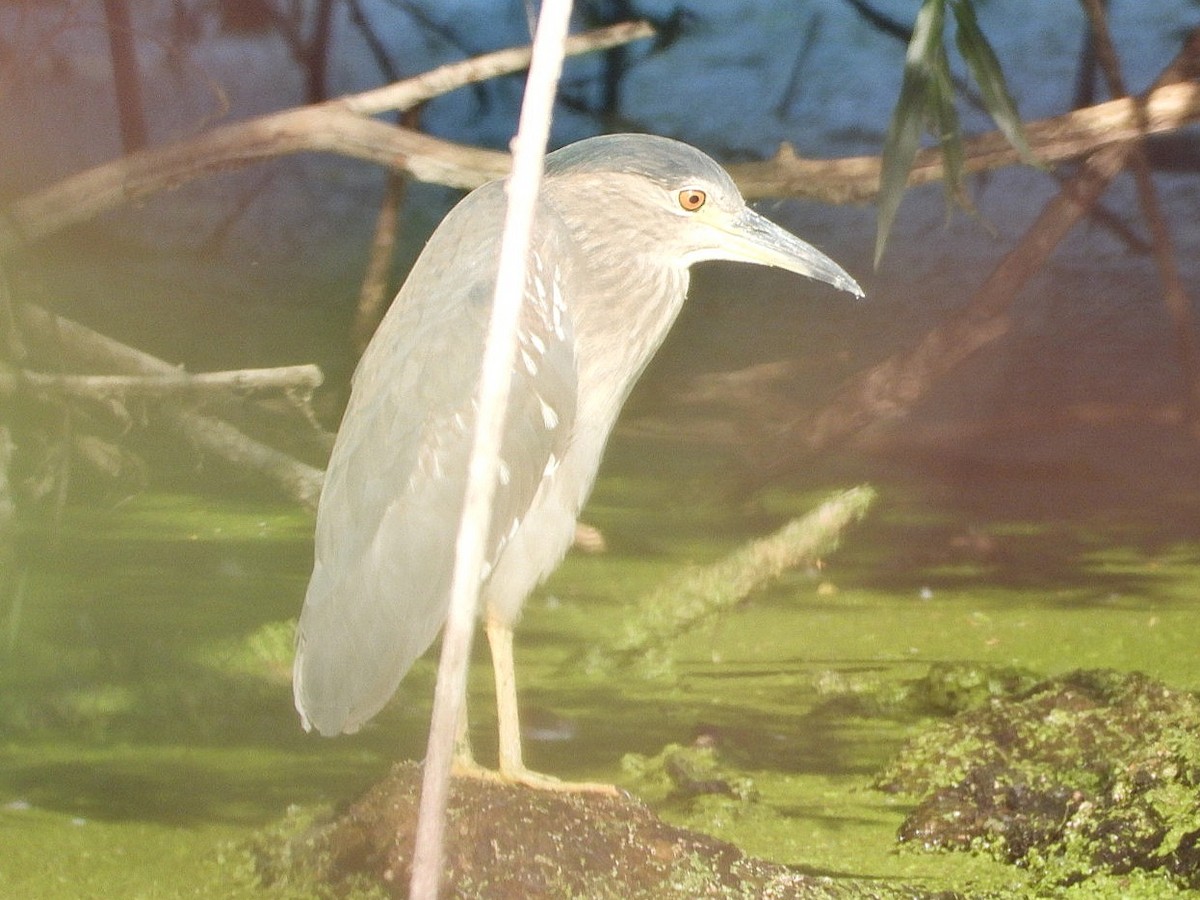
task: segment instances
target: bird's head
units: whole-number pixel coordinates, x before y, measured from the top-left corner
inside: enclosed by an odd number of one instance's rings
[[[832,259],[748,207],[729,174],[706,154],[686,144],[666,138],[639,134],[603,135],[577,142],[547,157],[546,180],[548,190],[571,198],[558,209],[581,240],[605,244],[610,253],[623,247],[628,261],[654,258],[667,265],[684,267],[707,260],[728,260],[776,267],[822,281],[860,297],[863,293],[856,281]]]

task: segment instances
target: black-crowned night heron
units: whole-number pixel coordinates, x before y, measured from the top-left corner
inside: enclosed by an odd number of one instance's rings
[[[592,487],[607,438],[632,387],[682,309],[693,262],[729,260],[779,267],[861,295],[858,284],[832,260],[748,208],[727,172],[700,151],[670,139],[641,135],[612,135],[583,140],[549,155],[535,221],[514,372],[482,586],[482,610],[493,659],[498,710],[500,778],[542,786],[552,780],[526,770],[522,760],[512,653],[512,629],[527,595],[556,568],[572,542],[577,517]],[[294,675],[295,702],[305,725],[327,735],[355,731],[385,705],[416,658],[432,644],[447,615],[455,545],[475,416],[473,405],[494,284],[505,204],[504,183],[495,180],[466,196],[435,231],[361,360],[325,478],[317,516],[314,569],[299,624]]]

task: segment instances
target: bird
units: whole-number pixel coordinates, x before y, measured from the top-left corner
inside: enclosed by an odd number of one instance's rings
[[[578,516],[594,484],[607,439],[634,384],[663,341],[686,300],[691,265],[708,260],[730,260],[785,269],[861,297],[861,287],[837,262],[748,207],[728,172],[701,150],[670,138],[641,134],[610,134],[583,139],[547,155],[534,221],[480,594],[480,610],[492,656],[498,715],[498,769],[475,766],[465,738],[456,746],[461,771],[489,771],[502,781],[544,788],[567,784],[524,766],[513,660],[513,630],[526,597],[558,566],[572,543]],[[428,241],[357,365],[317,506],[313,569],[298,622],[293,680],[295,704],[305,729],[327,735],[355,732],[384,707],[413,663],[432,645],[447,617],[455,548],[476,414],[475,399],[495,280],[506,200],[504,178],[469,192],[446,216]]]

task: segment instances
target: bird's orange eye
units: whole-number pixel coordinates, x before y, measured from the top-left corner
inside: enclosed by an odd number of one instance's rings
[[[680,191],[677,198],[680,206],[683,210],[690,212],[695,212],[706,204],[707,196],[705,192],[696,188],[685,189]]]

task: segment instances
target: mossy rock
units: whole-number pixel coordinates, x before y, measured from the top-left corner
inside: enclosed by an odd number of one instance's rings
[[[807,875],[787,866],[747,856],[732,844],[665,823],[640,801],[630,797],[544,791],[474,779],[455,779],[451,786],[442,897],[523,900],[581,898],[596,900],[692,900],[696,898],[875,898],[932,896],[909,888]],[[408,887],[421,779],[419,766],[399,763],[388,776],[342,813],[316,823],[296,817],[297,829],[287,836],[280,827],[263,834],[254,850],[262,882],[302,890],[315,897],[373,896],[404,897]]]
[[[1032,868],[1053,884],[1073,884],[1096,874],[1118,875],[1140,870],[1161,872],[1184,888],[1200,888],[1200,698],[1140,675],[1092,669],[1043,681],[937,724],[910,742],[875,781],[878,788],[921,798],[900,829],[899,840],[930,849],[983,849],[1002,859]]]

